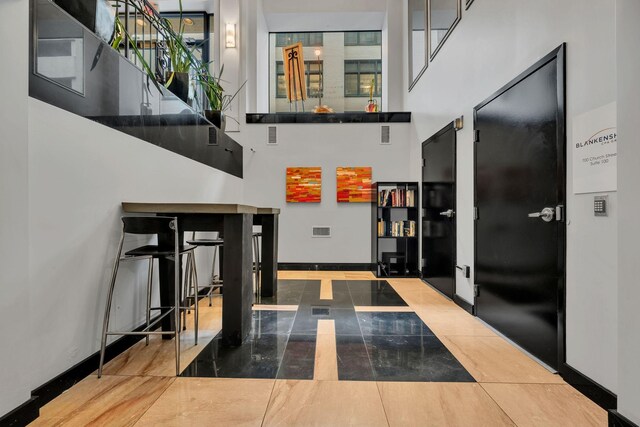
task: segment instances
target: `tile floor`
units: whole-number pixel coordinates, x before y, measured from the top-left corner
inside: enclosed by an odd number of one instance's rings
[[[197,347],[189,330],[182,334],[182,376],[174,378],[173,342],[152,339],[148,347],[142,341],[109,363],[101,380],[91,375],[42,408],[40,417],[32,425],[187,426],[197,425],[234,426],[504,426],[606,426],[606,412],[501,338],[473,317],[417,279],[375,280],[369,272],[305,272],[281,271],[278,299],[260,301],[254,307],[253,333],[248,343],[234,350],[220,347],[216,336],[221,326],[221,299],[216,297],[212,308],[205,299],[200,302],[200,339]]]

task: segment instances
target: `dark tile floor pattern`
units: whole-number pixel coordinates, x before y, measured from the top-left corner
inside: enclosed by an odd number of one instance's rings
[[[222,346],[219,337],[214,338],[185,370],[181,376],[193,377],[313,379],[318,319],[335,319],[338,376],[340,380],[471,382],[476,381],[414,312],[356,312],[353,306],[408,306],[390,284],[384,280],[332,281],[333,300],[320,300],[321,280],[279,280],[277,298],[264,298],[258,303],[268,305],[299,305],[297,312],[268,310],[254,311],[252,331],[249,338],[242,346],[233,348]]]

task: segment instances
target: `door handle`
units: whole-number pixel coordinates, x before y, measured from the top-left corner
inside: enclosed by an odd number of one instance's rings
[[[446,216],[447,218],[451,218],[453,217],[455,213],[452,209],[448,209],[447,211],[440,212],[441,217],[442,216]]]
[[[529,212],[528,217],[533,218],[539,218],[546,222],[552,222],[555,216],[555,209],[550,207],[546,207],[539,212],[530,213]]]

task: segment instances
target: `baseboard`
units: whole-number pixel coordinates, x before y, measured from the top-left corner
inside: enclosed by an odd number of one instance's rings
[[[39,415],[39,409],[54,399],[68,389],[94,372],[98,369],[100,352],[97,351],[80,362],[31,392],[31,399],[1,418],[0,419],[0,426],[19,426],[26,425],[37,418]],[[123,336],[110,344],[106,347],[105,356],[105,364],[107,363],[140,341],[145,336]],[[140,331],[146,327],[146,323],[135,329],[135,331]]]
[[[638,427],[638,425],[634,423],[619,413],[615,410],[608,410],[608,427]]]
[[[278,270],[305,271],[370,271],[373,269],[373,265],[369,263],[278,263]]]
[[[601,407],[606,410],[612,410],[617,408],[617,396],[607,389],[565,363],[563,363],[559,372],[563,379],[568,383]]]
[[[475,316],[475,306],[457,295],[458,294],[454,294],[453,299],[454,302],[460,307],[466,311],[470,314]]]
[[[25,426],[29,424],[33,421],[38,418],[40,406],[36,397],[31,397],[29,400],[2,417],[0,417],[0,426],[12,426],[10,427]]]

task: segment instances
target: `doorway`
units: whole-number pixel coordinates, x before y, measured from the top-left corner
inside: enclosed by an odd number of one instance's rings
[[[477,285],[476,308],[479,317],[556,371],[564,360],[564,309],[566,232],[564,217],[566,194],[564,84],[565,71],[564,62],[565,48],[563,44],[474,109],[474,122],[476,135],[475,154],[475,281]]]
[[[453,299],[456,291],[456,138],[456,130],[453,122],[422,143],[422,157],[423,161],[422,178],[422,253],[421,273],[424,280],[448,297]]]

